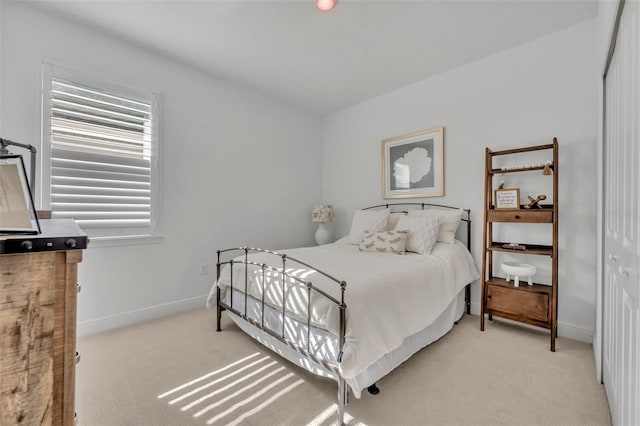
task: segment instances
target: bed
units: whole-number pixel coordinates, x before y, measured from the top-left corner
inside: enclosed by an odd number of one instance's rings
[[[270,349],[292,362],[318,375],[338,381],[338,424],[344,424],[344,409],[349,391],[358,399],[365,388],[376,394],[375,383],[419,350],[447,333],[470,306],[469,285],[480,277],[470,254],[470,211],[447,206],[422,203],[400,203],[375,206],[356,211],[349,235],[332,244],[279,251],[242,247],[218,251],[217,280],[208,297],[207,306],[217,308],[217,332],[223,310],[244,331]],[[466,223],[466,245],[455,238],[459,223]]]

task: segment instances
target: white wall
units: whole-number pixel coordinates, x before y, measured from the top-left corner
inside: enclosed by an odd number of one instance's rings
[[[594,326],[595,280],[596,208],[593,190],[596,184],[597,94],[596,23],[588,22],[326,116],[323,123],[316,116],[96,32],[20,2],[0,2],[0,137],[37,145],[40,141],[40,85],[42,61],[103,76],[106,81],[162,93],[163,101],[163,242],[138,246],[88,248],[79,272],[83,290],[79,297],[80,332],[89,332],[200,304],[213,279],[215,249],[228,246],[250,244],[278,247],[312,245],[314,228],[308,221],[310,206],[317,201],[332,202],[338,215],[333,227],[336,234],[346,234],[354,209],[381,202],[380,141],[385,138],[438,126],[445,126],[445,198],[425,199],[472,208],[474,225],[474,257],[480,267],[484,146],[497,149],[549,142],[554,135],[560,140],[560,334],[588,340]],[[474,312],[479,312],[479,286],[473,286]],[[200,265],[208,263],[210,275],[200,276]],[[269,216],[270,227],[264,228],[261,215]]]
[[[83,287],[78,303],[79,333],[86,333],[202,304],[215,275],[215,250],[231,246],[252,245],[278,248],[313,244],[314,227],[310,222],[311,205],[320,200],[321,117],[178,64],[168,59],[114,39],[21,2],[1,2],[0,135],[4,138],[35,145],[40,145],[40,100],[41,62],[45,61],[77,71],[94,73],[108,82],[159,92],[163,97],[162,148],[162,214],[164,239],[156,244],[114,247],[89,247],[79,268],[79,280]],[[209,266],[209,275],[199,274],[203,262]]]
[[[347,234],[354,209],[381,202],[381,140],[410,132],[441,126],[445,126],[445,197],[424,200],[471,208],[474,223],[472,251],[479,269],[481,265],[484,147],[496,150],[514,147],[550,143],[555,135],[559,141],[559,334],[589,341],[594,327],[595,303],[596,204],[594,188],[596,184],[597,97],[595,20],[592,20],[453,70],[326,116],[324,120],[323,147],[323,199],[337,206],[334,233]],[[480,287],[474,283],[472,294],[473,311],[479,313]],[[536,231],[531,231],[529,237],[537,239]]]

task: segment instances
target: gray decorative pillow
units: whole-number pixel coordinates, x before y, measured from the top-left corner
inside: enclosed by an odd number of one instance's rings
[[[404,254],[408,231],[399,231],[391,230],[393,231],[371,232],[365,231],[359,246],[359,251],[376,252],[385,253]]]

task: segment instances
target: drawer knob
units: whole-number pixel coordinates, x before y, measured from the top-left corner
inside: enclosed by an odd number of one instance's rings
[[[520,215],[517,214],[513,217],[515,217],[515,219],[520,219]]]

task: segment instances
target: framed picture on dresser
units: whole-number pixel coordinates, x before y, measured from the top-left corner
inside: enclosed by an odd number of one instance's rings
[[[23,160],[21,155],[9,155],[5,156],[0,156],[0,234],[10,234],[14,233],[33,234],[39,234],[41,230],[34,205],[30,187],[26,177],[26,171]]]

